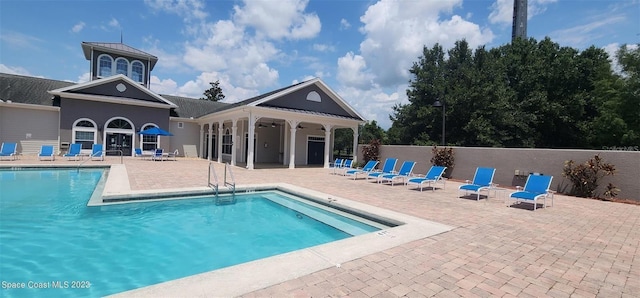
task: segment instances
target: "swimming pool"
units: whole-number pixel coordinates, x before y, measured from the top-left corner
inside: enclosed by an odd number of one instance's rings
[[[102,175],[102,170],[80,170],[66,170],[17,171],[0,171],[0,267],[3,296],[102,296],[254,260],[379,230],[382,226],[374,222],[365,222],[326,211],[321,204],[307,204],[288,194],[270,191],[238,195],[230,204],[216,205],[214,197],[201,197],[181,200],[92,207],[84,206]],[[23,286],[27,289],[13,289]]]

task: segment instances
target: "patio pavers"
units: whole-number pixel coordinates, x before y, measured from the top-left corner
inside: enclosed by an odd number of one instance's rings
[[[460,183],[449,181],[444,189],[417,191],[401,185],[392,186],[359,180],[355,181],[338,175],[331,175],[328,169],[315,168],[247,170],[239,167],[232,167],[237,184],[276,183],[287,183],[418,217],[456,227],[452,231],[416,241],[345,263],[339,268],[331,268],[247,294],[243,297],[310,297],[315,296],[384,297],[467,296],[490,297],[572,297],[640,297],[640,206],[555,195],[555,206],[534,211],[529,208],[507,208],[502,198],[477,201],[473,198],[457,198],[457,188]],[[196,159],[179,159],[175,161],[155,162],[130,158],[124,158],[132,190],[138,190],[206,186],[208,161]],[[7,164],[79,164],[62,160],[42,162],[23,156],[19,161],[1,162],[0,166]],[[108,157],[105,162],[91,161],[85,164],[119,163],[119,158]],[[213,162],[219,177],[222,177],[222,165]]]

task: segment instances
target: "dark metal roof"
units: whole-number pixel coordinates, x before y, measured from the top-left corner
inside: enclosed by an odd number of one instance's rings
[[[294,112],[303,114],[316,115],[328,117],[339,118],[339,119],[360,120],[365,120],[358,117],[351,117],[326,113],[313,111],[296,109],[279,107],[272,106],[266,105],[261,105],[261,107],[262,107],[283,111]]]
[[[0,98],[4,101],[10,100],[15,103],[36,104],[38,105],[53,106],[52,94],[47,93],[47,91],[70,86],[76,83],[63,81],[24,76],[2,73],[0,73]]]
[[[0,73],[0,100],[6,101],[10,100],[17,103],[33,104],[49,106],[54,106],[53,96],[46,91],[48,91],[71,86],[77,83],[17,75]],[[212,113],[227,110],[235,107],[247,105],[270,96],[274,94],[282,92],[295,87],[305,82],[303,82],[279,89],[232,104],[170,95],[159,95],[163,98],[179,106],[171,110],[170,116],[174,117],[191,118],[197,118]],[[356,117],[348,117],[312,111],[269,106],[268,103],[260,104],[261,107],[284,111],[346,119],[363,120]]]
[[[167,95],[159,95],[172,102],[178,106],[178,108],[172,109],[170,115],[172,117],[192,118],[197,118],[223,109],[230,104],[224,103],[211,101],[177,96]]]
[[[113,53],[117,53],[128,56],[140,58],[151,62],[150,69],[151,70],[153,69],[158,60],[159,59],[155,56],[122,43],[116,43],[94,42],[82,42],[81,44],[85,58],[88,60],[91,60],[91,48],[106,52]]]

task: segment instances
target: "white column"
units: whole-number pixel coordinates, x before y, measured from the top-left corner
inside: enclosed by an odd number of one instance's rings
[[[332,150],[331,149],[331,129],[332,125],[323,125],[323,126],[325,130],[325,147],[324,152],[325,150],[324,159],[324,168],[329,168],[330,164],[330,155]]]
[[[353,164],[355,164],[357,163],[357,159],[358,141],[358,126],[350,128],[353,130]]]
[[[290,150],[290,146],[287,146],[287,142],[289,141],[290,137],[290,132],[289,132],[286,127],[287,123],[286,121],[281,127],[280,129],[280,133],[285,136],[282,142],[283,150],[282,165],[286,165],[288,162],[288,158]]]
[[[256,120],[253,116],[251,112],[250,111],[248,125],[248,130],[247,159],[246,163],[247,165],[247,169],[252,170],[254,169],[254,144],[255,124]]]
[[[222,140],[224,132],[223,129],[223,122],[221,121],[219,122],[218,123],[218,133],[217,138],[218,144],[217,148],[218,154],[218,163],[222,163]]]
[[[212,159],[212,139],[212,135],[213,131],[212,127],[213,123],[209,123],[208,133],[209,137],[207,143],[208,141],[208,147],[207,145],[208,151],[208,158],[207,158],[210,162]]]
[[[204,124],[200,124],[200,129],[199,146],[199,157],[203,157],[203,147],[204,141],[203,143],[204,135]]]
[[[291,120],[287,120],[290,126],[290,140],[289,161],[289,169],[294,169],[295,167],[295,162],[296,150],[295,146],[296,134],[297,126],[299,122]]]
[[[231,165],[234,166],[236,165],[236,158],[237,154],[236,151],[237,145],[239,142],[239,140],[237,140],[237,119],[233,119],[232,122],[232,149],[231,147],[232,152],[231,161]]]

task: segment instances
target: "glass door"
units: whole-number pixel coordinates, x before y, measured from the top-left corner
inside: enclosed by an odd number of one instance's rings
[[[106,155],[112,155],[119,156],[120,152],[116,150],[121,150],[123,156],[132,156],[132,134],[116,133],[107,133],[106,144],[107,150]]]

